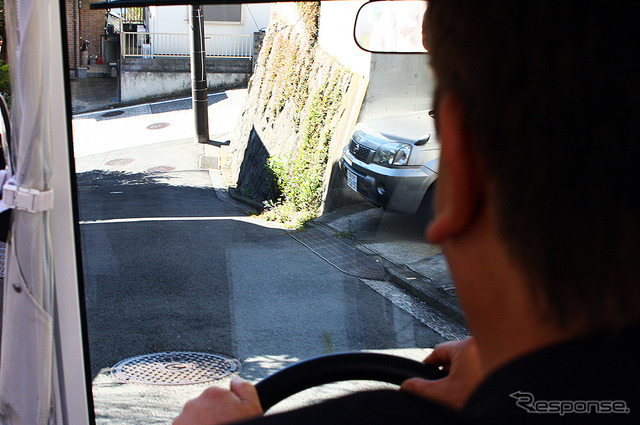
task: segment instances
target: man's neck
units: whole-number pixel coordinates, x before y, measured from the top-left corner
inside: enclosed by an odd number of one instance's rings
[[[549,321],[545,319],[543,310],[532,294],[529,284],[517,264],[513,262],[503,242],[486,226],[479,226],[465,235],[464,240],[458,239],[448,241],[442,246],[449,263],[459,298],[472,334],[476,340],[485,371],[489,373],[499,367],[525,354],[573,337],[581,333],[575,330],[558,329]]]

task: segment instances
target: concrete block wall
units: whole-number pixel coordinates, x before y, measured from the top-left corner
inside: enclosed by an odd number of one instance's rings
[[[191,84],[190,62],[189,58],[156,58],[152,59],[138,58],[124,58],[121,63],[120,76],[121,98],[122,102],[128,102],[168,96],[171,95],[190,94]],[[252,59],[208,58],[206,62],[208,89],[215,90],[230,88],[246,87],[252,71]]]

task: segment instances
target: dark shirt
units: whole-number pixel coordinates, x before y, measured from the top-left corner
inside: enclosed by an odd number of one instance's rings
[[[488,377],[473,393],[462,412],[456,412],[430,401],[397,391],[376,391],[360,393],[289,412],[256,419],[246,424],[386,424],[512,424],[544,423],[581,424],[640,423],[640,324],[614,333],[604,333],[556,345],[525,356],[506,365]]]
[[[496,423],[519,423],[578,423],[582,424],[597,423],[640,423],[640,323],[620,331],[598,334],[553,346],[522,357],[506,365],[488,377],[471,396],[464,410],[465,416],[477,421]]]

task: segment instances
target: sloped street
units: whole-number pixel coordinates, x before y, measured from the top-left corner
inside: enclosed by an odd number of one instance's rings
[[[239,368],[233,372],[254,382],[293,362],[327,353],[347,351],[380,350],[420,359],[438,342],[465,335],[464,327],[384,279],[386,271],[378,264],[383,275],[359,277],[341,271],[335,260],[319,253],[320,245],[343,244],[353,253],[349,262],[377,262],[344,242],[328,223],[318,222],[315,242],[302,243],[301,237],[270,222],[249,215],[250,208],[228,197],[221,171],[199,167],[201,156],[219,148],[195,144],[185,129],[182,139],[162,132],[184,124],[183,110],[161,112],[161,105],[144,105],[136,107],[150,112],[134,114],[131,107],[122,114],[103,117],[107,112],[75,117],[74,129],[84,276],[84,286],[95,409],[98,423],[166,423],[179,412],[181,405],[211,383],[197,383],[179,386],[124,382],[111,372],[114,365],[132,357],[165,352],[207,353],[232,359]],[[232,93],[209,107],[231,109],[225,103],[234,97]],[[164,129],[146,129],[154,122],[169,123]],[[228,386],[228,375],[213,383]],[[164,379],[157,372],[148,379]],[[146,132],[154,136],[139,140]]]

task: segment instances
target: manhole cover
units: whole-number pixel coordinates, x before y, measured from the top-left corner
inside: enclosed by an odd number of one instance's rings
[[[162,122],[158,123],[154,123],[147,126],[146,128],[152,130],[160,129],[168,127],[171,124],[166,122],[165,122]]]
[[[152,173],[155,172],[168,172],[172,171],[176,169],[176,167],[170,166],[156,166],[147,169],[146,172]]]
[[[126,112],[122,110],[117,110],[113,111],[107,112],[101,115],[101,117],[105,117],[105,118],[118,116],[123,114]]]
[[[193,352],[163,352],[132,357],[118,362],[111,370],[112,376],[122,382],[161,385],[179,385],[205,383],[223,378],[239,370],[240,366],[239,361],[222,355]]]
[[[111,160],[105,163],[105,165],[110,166],[123,166],[131,163],[135,160],[131,158],[116,158],[118,159]]]

